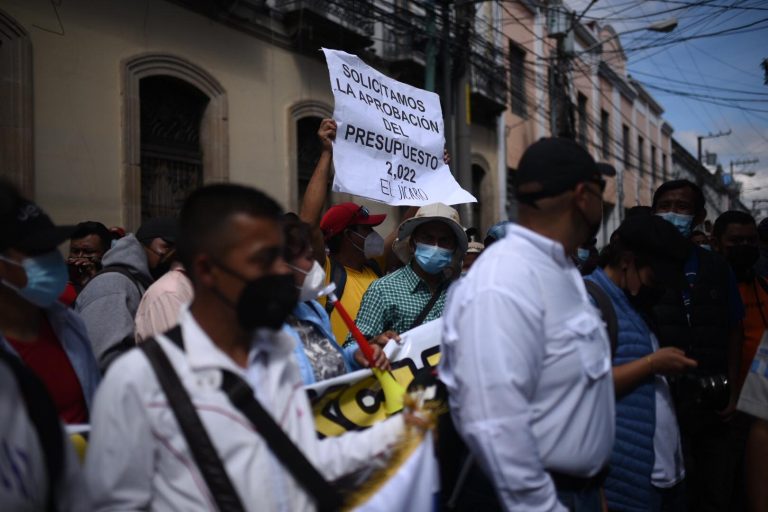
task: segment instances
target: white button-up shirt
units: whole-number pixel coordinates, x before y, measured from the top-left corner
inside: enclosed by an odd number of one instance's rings
[[[439,375],[448,388],[453,419],[474,456],[491,477],[505,510],[549,511],[566,509],[557,501],[555,488],[547,470],[583,477],[593,476],[607,464],[614,441],[614,398],[608,339],[598,311],[590,303],[580,274],[565,253],[562,245],[514,224],[508,228],[507,236],[484,252],[465,278],[451,291],[444,315],[443,344]]]
[[[221,388],[221,369],[229,370],[248,380],[260,402],[292,440],[327,479],[332,480],[382,464],[403,431],[401,414],[365,431],[319,440],[315,431],[313,414],[292,354],[294,341],[282,332],[263,331],[255,336],[247,370],[239,367],[214,344],[187,310],[182,313],[181,324],[185,347],[183,352],[164,336],[158,338],[186,389],[246,509],[256,511],[294,511],[315,510],[314,502],[270,451],[265,441],[252,427],[250,423],[230,402]],[[92,417],[92,429],[86,463],[86,475],[93,502],[93,510],[215,510],[215,505],[145,355],[134,349],[113,364],[98,390]]]

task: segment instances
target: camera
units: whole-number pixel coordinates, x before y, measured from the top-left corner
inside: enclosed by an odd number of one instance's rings
[[[679,389],[684,401],[700,407],[718,411],[723,409],[728,405],[730,398],[730,385],[728,377],[722,374],[715,375],[686,375],[681,377],[678,381]]]

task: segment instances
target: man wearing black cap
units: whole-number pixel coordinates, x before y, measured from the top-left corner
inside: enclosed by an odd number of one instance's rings
[[[177,228],[175,218],[155,218],[144,222],[134,235],[130,234],[118,240],[102,259],[103,270],[90,280],[77,298],[75,309],[83,318],[101,369],[105,371],[114,359],[134,345],[134,320],[141,298],[154,279],[162,275],[162,270],[168,270],[170,253],[175,243]]]
[[[55,226],[47,215],[35,204],[22,198],[4,184],[0,184],[9,198],[2,205],[2,217],[0,221],[0,342],[0,350],[16,355],[44,382],[56,405],[59,415],[65,423],[87,423],[91,404],[100,376],[85,328],[78,316],[57,301],[67,282],[67,266],[57,246],[69,238],[75,226]]]
[[[492,482],[498,503],[488,501],[494,497],[489,485],[468,485],[466,494],[457,493],[456,509],[542,510],[563,512],[567,509],[601,511],[599,488],[614,440],[614,398],[609,345],[603,322],[589,301],[582,278],[571,260],[578,247],[594,237],[602,221],[602,193],[609,167],[597,165],[589,154],[572,140],[551,138],[540,140],[525,151],[518,166],[516,192],[519,203],[519,223],[508,226],[505,237],[492,245],[465,278],[456,284],[445,309],[440,377],[449,390],[452,419],[476,462]],[[478,482],[477,471],[472,469],[467,481]]]
[[[0,507],[4,510],[90,510],[78,461],[59,420],[81,424],[88,421],[91,398],[99,381],[99,372],[83,325],[77,315],[56,301],[67,283],[67,265],[56,247],[68,238],[75,226],[56,226],[40,208],[20,196],[13,186],[0,179],[0,446]]]
[[[0,179],[0,419],[0,443],[2,447],[0,458],[0,502],[3,510],[89,510],[78,461],[61,425],[60,418],[87,422],[90,400],[100,377],[83,326],[75,314],[56,301],[67,281],[66,263],[56,247],[71,234],[73,226],[55,226],[47,215],[34,204],[21,197],[16,188]]]

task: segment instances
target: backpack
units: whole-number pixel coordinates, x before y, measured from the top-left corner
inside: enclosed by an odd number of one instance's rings
[[[118,273],[126,277],[135,285],[140,296],[143,296],[144,292],[151,286],[152,281],[141,275],[132,271],[129,267],[122,265],[110,265],[105,267],[104,267],[89,280],[86,286],[98,276],[103,274],[112,273]]]
[[[593,281],[585,279],[584,281],[587,292],[595,302],[601,313],[602,318],[605,323],[610,342],[611,354],[612,359],[615,354],[618,343],[618,321],[616,312],[609,297],[601,287]]]
[[[344,266],[329,256],[328,256],[330,263],[330,281],[336,285],[335,294],[340,301],[342,298],[347,279],[347,273]],[[380,267],[376,261],[372,259],[366,260],[366,266],[373,270],[377,277],[382,277],[383,273]],[[325,306],[326,312],[330,315],[335,305],[331,301],[327,301]]]

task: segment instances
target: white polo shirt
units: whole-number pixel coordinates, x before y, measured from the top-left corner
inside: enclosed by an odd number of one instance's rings
[[[554,486],[547,470],[583,477],[594,476],[608,463],[614,439],[614,397],[608,338],[598,312],[590,303],[581,276],[560,244],[517,225],[509,226],[506,236],[483,253],[464,279],[451,291],[444,314],[443,348],[438,375],[449,389],[451,410],[457,428],[479,462],[489,474],[505,509],[535,511],[566,510],[557,500]]]
[[[293,354],[293,340],[283,332],[263,331],[255,336],[247,370],[240,368],[214,344],[186,309],[180,318],[185,347],[184,353],[168,339],[159,336],[159,341],[191,397],[199,415],[246,509],[256,511],[295,511],[314,510],[314,502],[274,456],[261,436],[255,432],[250,423],[230,402],[221,388],[221,369],[231,370],[248,381],[260,402],[292,440],[327,479],[333,480],[383,463],[403,430],[402,416],[398,415],[365,431],[319,440],[314,427],[314,419]],[[92,419],[93,426],[86,462],[86,475],[92,498],[92,510],[173,510],[198,511],[215,509],[214,503],[147,359],[140,350],[132,350],[111,366],[97,393]]]

